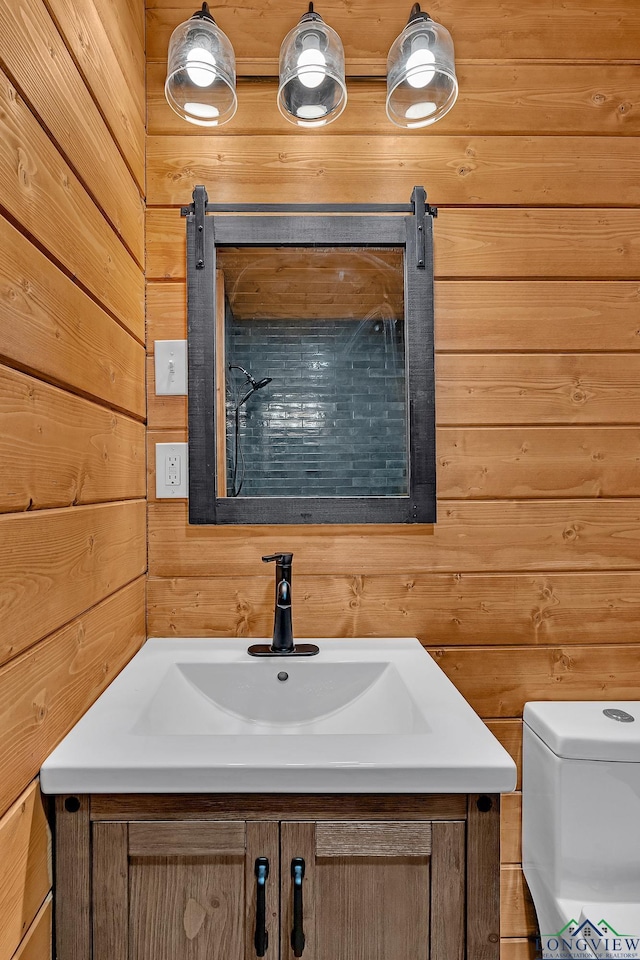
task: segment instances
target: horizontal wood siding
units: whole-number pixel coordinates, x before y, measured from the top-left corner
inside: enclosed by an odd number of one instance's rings
[[[0,307],[4,321],[0,326],[0,354],[11,365],[38,375],[71,391],[100,401],[107,407],[126,412],[142,420],[145,415],[144,379],[144,347],[109,315],[4,218],[0,217]],[[134,333],[143,335],[142,326],[137,326]]]
[[[637,424],[640,405],[640,354],[484,354],[444,354],[436,358],[437,414],[439,426],[565,425],[578,424]],[[184,427],[186,423],[186,398],[180,397],[156,396],[154,369],[150,360],[147,370],[149,387],[148,420],[150,428]],[[505,492],[512,497],[515,491],[506,486]]]
[[[636,571],[627,573],[607,572],[520,574],[432,573],[297,575],[295,587],[295,629],[298,637],[398,635],[417,636],[425,645],[434,642],[453,647],[485,645],[513,646],[586,643],[637,644],[640,614],[640,576]],[[258,569],[254,575],[188,576],[150,576],[148,587],[149,630],[156,636],[268,636],[273,626],[273,581]]]
[[[278,202],[286,193],[287,201],[304,203],[309,198],[309,182],[329,202],[346,202],[360,192],[367,202],[387,202],[389,197],[409,197],[414,183],[428,184],[430,201],[439,204],[505,204],[558,206],[562,205],[637,206],[640,201],[640,159],[633,139],[620,137],[445,137],[432,134],[427,139],[387,136],[366,137],[332,136],[327,132],[321,153],[316,149],[317,138],[254,137],[207,138],[162,136],[148,138],[147,198],[150,205],[180,205],[190,195],[194,182],[206,184],[209,195],[219,202]],[[627,185],[625,191],[620,190],[621,179]]]
[[[629,280],[636,280],[640,255],[640,209],[567,208],[563,209],[464,206],[460,208],[442,208],[435,226],[434,269],[437,278],[489,279],[498,278]],[[150,208],[147,213],[147,278],[152,279],[184,279],[186,275],[186,248],[184,223],[177,208]],[[210,190],[211,199],[221,199],[215,183]],[[390,194],[385,189],[377,199],[387,203]],[[579,309],[591,309],[588,297]],[[239,190],[233,200],[245,199]],[[399,197],[404,201],[408,195],[405,190]],[[597,340],[591,349],[598,349]]]
[[[37,641],[43,633],[48,633],[143,573],[146,567],[145,544],[145,510],[143,500],[127,500],[121,502],[9,514],[0,517],[0,539],[4,546],[0,559],[0,586],[4,599],[4,627],[7,639],[0,646],[0,663]]]
[[[0,70],[0,194],[4,208],[41,245],[130,331],[143,340],[144,279],[141,270],[73,171],[6,76]]]
[[[36,775],[42,762],[140,647],[145,638],[144,597],[144,578],[140,577],[50,635],[33,648],[12,660],[0,669],[0,765],[4,772],[0,787],[0,809],[5,810],[16,794]]]
[[[143,200],[109,131],[72,57],[41,0],[11,0],[11,4],[0,7],[0,57],[15,84],[71,163],[138,262],[143,263]],[[46,70],[34,71],[33,66],[42,50],[47,52]]]
[[[52,934],[53,922],[53,895],[49,893],[20,944],[14,956],[15,960],[52,960],[53,952]]]
[[[5,960],[12,957],[47,897],[51,887],[51,836],[39,789],[38,780],[34,780],[15,802],[0,820],[0,957]]]
[[[52,960],[52,905],[49,833],[37,777],[40,764],[144,642],[146,549],[145,485],[144,168],[144,33],[135,2],[115,0],[103,6],[92,0],[0,0],[0,544],[0,960]]]
[[[627,497],[635,494],[640,464],[640,453],[633,453],[640,443],[640,427],[609,426],[531,427],[439,427],[437,431],[437,490],[442,499],[509,499],[514,496],[523,499],[592,497]],[[149,480],[149,501],[155,501],[155,442],[186,442],[187,428],[173,429],[172,418],[178,414],[184,425],[184,401],[165,397],[152,399],[151,407],[161,429],[149,429],[147,461]]]
[[[127,0],[118,0],[102,5],[93,0],[46,0],[46,4],[70,52],[78,64],[86,83],[108,124],[111,133],[127,163],[140,189],[144,188],[145,127],[144,98],[144,37],[138,29],[131,30],[130,26],[135,20],[135,4],[128,10]]]
[[[368,574],[401,569],[408,573],[431,572],[588,571],[594,569],[637,570],[640,546],[640,500],[579,500],[440,501],[437,525],[428,530],[377,525],[367,526],[366,531],[350,526],[259,527],[225,526],[215,529],[187,525],[187,510],[185,502],[160,502],[149,506],[149,567],[153,576],[210,576],[224,550],[224,562],[219,575],[263,573],[259,556],[277,551],[284,538],[296,557],[297,573],[311,575],[330,568],[335,574]]]
[[[347,62],[349,103],[340,120],[321,131],[297,132],[276,111],[277,61],[280,42],[297,18],[283,0],[265,0],[258,17],[252,5],[220,0],[215,17],[234,44],[238,60],[239,110],[232,123],[209,133],[179,120],[163,98],[167,44],[171,30],[193,12],[182,0],[147,0],[148,215],[147,236],[149,579],[148,630],[153,636],[268,636],[272,626],[272,581],[259,561],[262,554],[285,548],[294,552],[294,627],[298,636],[417,636],[516,759],[521,790],[521,710],[526,700],[635,697],[638,689],[640,586],[640,284],[640,161],[638,156],[640,9],[633,0],[520,2],[442,0],[433,14],[453,32],[461,96],[448,116],[427,131],[401,131],[389,125],[384,112],[386,53],[407,15],[389,0],[326,0],[321,13],[342,36]],[[204,183],[213,201],[405,201],[417,182],[441,209],[434,224],[438,520],[436,527],[189,527],[185,502],[155,501],[155,443],[186,440],[186,400],[154,395],[153,340],[186,337],[184,224],[178,213],[196,183]],[[521,794],[505,799],[502,822],[503,960],[530,960],[536,923],[521,873]]]
[[[467,351],[495,353],[501,351],[547,352],[551,350],[573,352],[630,352],[640,350],[640,325],[637,318],[640,305],[640,287],[637,281],[523,280],[476,280],[472,282],[440,279],[435,282],[435,328],[439,354],[454,352],[463,354]],[[149,353],[153,353],[155,339],[186,338],[186,286],[183,282],[169,283],[151,280],[147,285],[147,328]],[[445,217],[454,211],[444,211],[438,219]],[[184,242],[183,237],[176,237],[176,242]]]
[[[144,479],[141,469],[144,459],[144,424],[6,367],[0,367],[0,416],[3,421],[3,456],[0,462],[0,512],[28,510],[128,499],[133,496],[144,497]]]
[[[439,0],[437,17],[453,34],[458,58],[476,60],[543,58],[569,60],[636,60],[640,41],[640,12],[631,0],[565,0],[559,9],[557,0],[527,0],[514,4],[506,0],[478,0],[472,5],[456,0]],[[406,11],[386,0],[345,4],[342,0],[325,0],[322,16],[341,34],[347,60],[383,62],[391,44],[406,22]],[[238,59],[277,58],[282,39],[298,18],[282,0],[266,0],[260,6],[260,16],[256,16],[255,7],[230,0],[222,0],[216,6],[216,20],[234,41]],[[175,0],[147,0],[147,56],[152,59],[165,58],[170,32],[188,15],[189,5]]]
[[[529,63],[500,64],[476,62],[458,64],[459,94],[455,109],[438,122],[437,135],[478,135],[523,134],[575,136],[637,135],[640,129],[640,86],[635,65],[549,64],[542,73],[538,65]],[[278,79],[274,76],[257,83],[250,77],[240,78],[238,85],[238,111],[231,124],[220,127],[215,136],[284,135],[291,130],[277,108]],[[347,107],[338,124],[332,130],[332,135],[401,136],[416,139],[416,132],[390,127],[385,112],[386,84],[383,75],[375,78],[350,79]],[[164,95],[167,63],[151,61],[148,67],[148,130],[151,135],[203,136],[197,125],[186,124],[169,106]],[[379,67],[381,75],[384,67],[381,59]]]

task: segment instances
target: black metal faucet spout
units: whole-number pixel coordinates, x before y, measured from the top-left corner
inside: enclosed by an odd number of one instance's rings
[[[261,557],[264,562],[276,562],[276,570],[274,618],[272,645],[258,644],[249,647],[248,652],[254,656],[311,656],[319,653],[319,648],[313,644],[295,644],[293,637],[292,610],[292,569],[293,553],[278,553]]]
[[[263,562],[276,562],[276,576],[273,639],[271,648],[271,652],[277,654],[291,654],[295,648],[293,637],[291,586],[293,553],[281,553],[262,557]]]

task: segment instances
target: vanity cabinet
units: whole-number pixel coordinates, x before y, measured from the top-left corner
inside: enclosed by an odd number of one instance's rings
[[[282,822],[281,829],[282,960],[292,958],[291,934],[296,928],[289,865],[301,856],[306,864],[303,882],[305,951],[302,955],[310,960],[460,960],[464,955],[465,857],[464,822],[400,821],[368,821]]]
[[[340,796],[113,796],[56,797],[56,932],[58,960],[294,960],[484,960],[499,960],[499,798],[495,796]]]

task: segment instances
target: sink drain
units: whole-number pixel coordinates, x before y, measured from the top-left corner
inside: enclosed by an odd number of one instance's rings
[[[625,711],[620,709],[609,708],[602,711],[604,715],[611,719],[621,722],[629,723],[630,722],[634,722],[634,717]]]
[[[288,672],[282,671],[277,674],[277,679],[282,682],[288,680],[289,676]]]

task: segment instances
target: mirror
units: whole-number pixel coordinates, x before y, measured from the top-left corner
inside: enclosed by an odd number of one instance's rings
[[[340,523],[435,522],[435,443],[433,361],[433,298],[430,208],[416,203],[394,207],[287,207],[284,215],[272,206],[235,215],[210,203],[196,190],[192,207],[186,208],[188,261],[189,453],[189,514],[191,523]]]
[[[218,252],[216,287],[224,289],[224,314],[216,324],[216,382],[225,388],[217,391],[217,485],[219,497],[303,497],[404,496],[408,495],[407,416],[404,341],[404,252],[402,248],[290,248],[226,247]]]

